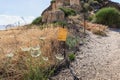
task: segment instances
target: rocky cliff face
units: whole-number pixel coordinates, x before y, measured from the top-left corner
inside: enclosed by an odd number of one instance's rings
[[[102,6],[105,7],[114,7],[120,11],[120,3],[112,2],[113,1],[109,1],[104,5]]]
[[[70,0],[70,5],[80,5],[80,0]]]
[[[50,23],[58,21],[61,21],[65,19],[65,15],[63,11],[59,10],[55,10],[57,11],[45,11],[42,16],[42,22],[45,23]]]
[[[64,12],[59,9],[61,7],[70,8],[74,9],[78,14],[80,12],[82,8],[81,7],[81,2],[80,4],[81,0],[56,0],[53,2],[51,2],[51,4],[47,9],[43,11],[42,16],[42,22],[45,23],[50,23],[60,21],[64,21],[66,18]],[[92,6],[95,11],[96,9],[99,10],[100,8],[112,6],[112,7],[116,7],[119,11],[120,9],[120,4],[113,2],[109,1],[111,0],[107,0],[101,1],[103,0],[98,0],[98,4],[96,5],[91,4],[94,6]],[[86,2],[87,4],[89,0],[85,0]]]
[[[55,0],[55,2],[52,2],[50,6],[44,11],[43,10],[42,17],[42,22],[45,23],[49,23],[57,21],[61,21],[65,20],[65,16],[64,12],[59,9],[61,7],[67,7],[75,9],[76,11],[79,10],[80,10],[80,0]]]

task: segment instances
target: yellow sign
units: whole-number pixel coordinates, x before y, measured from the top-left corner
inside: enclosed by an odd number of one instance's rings
[[[67,29],[65,28],[59,28],[58,35],[58,40],[61,41],[66,41],[67,35]]]

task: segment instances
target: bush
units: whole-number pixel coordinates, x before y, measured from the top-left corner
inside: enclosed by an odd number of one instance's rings
[[[95,17],[96,19],[96,21],[94,22],[101,24],[107,25],[110,26],[114,25],[118,26],[120,23],[120,13],[117,9],[113,8],[104,8],[100,10],[96,13]]]
[[[55,1],[56,0],[52,0],[51,3],[54,3]]]
[[[67,22],[63,21],[57,21],[52,23],[62,26],[66,26],[67,24]]]
[[[79,42],[79,38],[77,37],[68,36],[66,42],[66,44],[70,50],[71,49],[74,48],[78,43]]]
[[[93,21],[95,16],[94,15],[90,15],[88,18],[89,21]]]
[[[42,17],[38,17],[34,20],[33,20],[32,24],[37,25],[43,24],[42,23]]]
[[[71,15],[74,16],[76,15],[76,11],[70,8],[66,8],[62,7],[59,9],[62,10],[64,12],[66,17],[71,16]]]
[[[47,76],[45,75],[44,70],[37,67],[38,68],[31,68],[29,72],[27,73],[29,74],[25,74],[24,80],[47,80]]]
[[[27,72],[27,74],[24,75],[24,80],[48,80],[49,77],[52,76],[54,73],[55,68],[51,68],[49,69],[49,68],[48,69],[47,68],[45,69],[45,67],[43,68],[42,67],[32,67],[30,66],[31,68],[29,69],[29,71]],[[50,70],[51,69],[51,70]]]
[[[75,59],[75,55],[76,54],[73,53],[69,54],[69,59],[70,61],[74,61]]]

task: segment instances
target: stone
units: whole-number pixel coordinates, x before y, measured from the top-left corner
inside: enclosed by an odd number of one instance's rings
[[[55,0],[57,1],[51,4],[52,6],[52,11],[58,10],[62,5],[63,7],[63,1],[61,0]]]
[[[54,12],[57,8],[56,7],[56,3],[52,3],[51,6],[52,4],[52,9]]]

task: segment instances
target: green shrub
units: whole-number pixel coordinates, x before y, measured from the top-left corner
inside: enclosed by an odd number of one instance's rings
[[[24,80],[47,80],[47,76],[45,75],[44,70],[37,67],[35,68],[31,68],[28,74],[25,74]]]
[[[67,22],[63,21],[57,21],[53,23],[61,26],[66,26],[67,24]]]
[[[89,21],[93,21],[93,20],[95,17],[95,15],[90,15],[88,18]]]
[[[76,11],[70,8],[66,8],[62,7],[59,9],[62,10],[64,12],[66,17],[69,16],[75,16],[76,15]]]
[[[43,24],[42,23],[42,17],[38,17],[34,20],[33,20],[32,24],[37,25]]]
[[[85,3],[83,7],[84,7],[84,11],[87,12],[88,11],[92,11],[92,7],[89,5],[91,4]]]
[[[76,54],[73,53],[69,54],[69,59],[70,61],[74,61],[75,59],[75,55]]]
[[[67,36],[66,44],[69,48],[70,49],[74,48],[78,43],[79,42],[79,38],[77,38],[69,36],[68,38]]]
[[[54,3],[55,1],[56,0],[52,0],[51,3]]]
[[[48,80],[49,77],[54,74],[54,72],[55,68],[50,68],[50,69],[43,67],[45,68],[41,67],[35,66],[37,67],[31,67],[30,65],[30,68],[28,72],[26,74],[25,72],[24,79],[25,80]]]
[[[88,3],[89,4],[99,4],[98,0],[89,0]]]
[[[96,13],[95,18],[96,16],[96,21],[94,22],[98,23],[110,26],[115,25],[116,25],[116,26],[120,24],[120,13],[117,9],[113,8],[104,8],[100,10]]]

